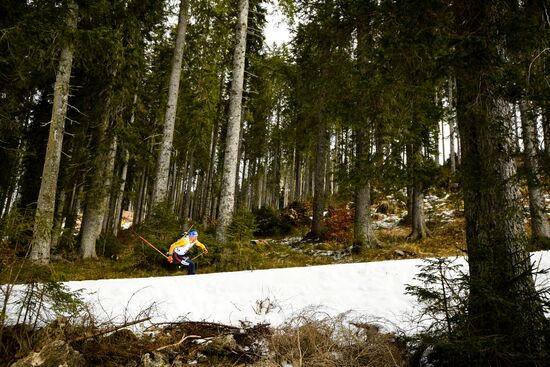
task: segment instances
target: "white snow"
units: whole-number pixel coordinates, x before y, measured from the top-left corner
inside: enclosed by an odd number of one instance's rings
[[[418,284],[414,279],[421,265],[426,264],[420,259],[403,260],[249,271],[130,279],[75,281],[64,283],[72,290],[81,290],[84,299],[92,304],[94,313],[100,320],[120,321],[137,318],[150,308],[153,322],[166,322],[180,320],[216,322],[238,326],[241,322],[258,323],[269,323],[276,326],[303,312],[315,310],[329,316],[336,316],[346,312],[351,317],[366,319],[389,331],[398,329],[407,333],[414,333],[422,323],[425,327],[427,320],[420,321],[418,314],[419,309],[415,298],[405,293],[406,284]],[[550,269],[550,251],[533,253],[532,260],[542,269]],[[537,279],[538,286],[549,281],[548,276]],[[464,258],[457,258],[458,263],[466,264]]]

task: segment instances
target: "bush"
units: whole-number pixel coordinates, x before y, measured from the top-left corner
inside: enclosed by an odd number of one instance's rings
[[[88,314],[87,305],[82,301],[80,291],[72,291],[66,286],[51,279],[56,276],[43,267],[36,267],[34,271],[35,278],[27,284],[19,285],[17,290],[11,285],[2,286],[2,293],[5,297],[3,307],[11,304],[11,313],[0,315],[0,349],[3,353],[0,359],[0,365],[6,362],[18,353],[23,355],[32,351],[42,342],[38,330],[52,320],[62,318],[72,322],[84,320]]]
[[[11,211],[2,218],[0,220],[0,232],[2,235],[0,239],[3,245],[7,246],[15,250],[18,256],[24,256],[28,250],[33,236],[34,212],[30,210],[21,210],[17,209]]]
[[[227,229],[227,237],[229,241],[236,242],[242,244],[250,241],[254,237],[253,235],[257,228],[254,214],[249,211],[245,209],[239,209],[234,215],[231,223]]]
[[[254,235],[259,236],[270,236],[283,235],[288,234],[292,232],[293,226],[291,222],[288,217],[281,215],[274,209],[267,207],[263,207],[253,211],[257,225],[257,229],[254,233]]]
[[[529,351],[526,345],[527,337],[532,336],[533,330],[520,326],[514,329],[514,333],[495,333],[488,335],[473,328],[468,314],[469,288],[469,278],[459,270],[461,265],[453,264],[453,260],[445,259],[428,259],[415,279],[422,281],[422,286],[407,286],[407,293],[415,295],[422,306],[423,315],[419,318],[428,316],[428,320],[432,321],[430,327],[418,336],[418,355],[422,354],[422,365],[453,366],[503,365],[518,366],[539,366],[548,365],[542,361],[549,361],[550,349],[547,345],[545,350]],[[497,312],[506,312],[508,302],[500,299],[492,292],[486,290],[485,298],[501,306],[496,308]],[[550,304],[547,301],[548,289],[540,290],[538,296],[545,300],[545,312]],[[550,330],[547,320],[541,327],[544,335],[542,338],[547,340]],[[533,274],[524,274],[523,276],[533,276]]]
[[[346,206],[337,208],[329,207],[328,216],[325,220],[326,230],[323,235],[323,240],[334,241],[350,244],[353,240],[352,236],[353,232],[354,218],[354,210]]]
[[[100,236],[97,245],[98,255],[108,258],[112,258],[115,256],[119,256],[123,250],[123,246],[119,239],[111,233],[107,233]]]
[[[283,221],[289,223],[292,227],[309,226],[311,225],[312,209],[311,203],[307,202],[302,202],[294,201],[286,208],[281,212],[281,217]]]

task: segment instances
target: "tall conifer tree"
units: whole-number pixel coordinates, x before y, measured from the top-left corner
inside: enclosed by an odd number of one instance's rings
[[[45,264],[49,262],[56,197],[59,169],[68,101],[70,80],[73,58],[73,45],[72,38],[75,34],[66,34],[67,41],[62,49],[54,89],[54,96],[49,135],[35,218],[32,246],[30,256],[31,260]],[[73,32],[77,29],[78,13],[78,7],[74,0],[68,2],[66,23],[68,32]]]
[[[513,158],[514,148],[511,125],[512,115],[509,106],[503,99],[500,84],[503,79],[504,52],[503,25],[512,18],[505,1],[483,2],[473,0],[454,3],[456,31],[461,40],[457,48],[457,116],[462,152],[462,171],[469,269],[470,273],[469,282],[470,288],[468,313],[470,329],[482,344],[480,348],[484,361],[493,365],[514,364],[514,355],[520,355],[518,362],[525,363],[525,356],[539,357],[544,345],[543,326],[545,322],[540,301],[535,288],[529,254],[525,248],[526,239],[515,163]]]
[[[230,95],[229,116],[227,132],[225,145],[225,149],[220,202],[219,207],[218,225],[216,231],[216,239],[223,244],[227,241],[226,234],[226,230],[231,221],[235,203],[235,190],[238,159],[239,140],[241,127],[243,86],[245,65],[246,46],[249,4],[249,0],[239,0],[238,13],[238,20],[236,32],[236,42],[234,50],[231,88]]]
[[[167,200],[169,182],[170,166],[170,162],[171,158],[178,98],[183,52],[187,27],[189,0],[180,0],[180,7],[176,39],[172,61],[168,91],[168,101],[166,107],[164,122],[164,128],[161,146],[157,162],[156,175],[154,182],[152,201],[153,206]]]

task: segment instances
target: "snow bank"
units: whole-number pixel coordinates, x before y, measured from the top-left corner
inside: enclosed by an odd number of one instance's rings
[[[77,281],[64,283],[72,290],[81,290],[84,299],[92,304],[95,315],[101,319],[120,321],[134,318],[144,311],[152,307],[153,322],[166,322],[185,319],[195,321],[219,322],[238,326],[240,322],[280,324],[305,310],[316,309],[326,315],[335,316],[348,312],[353,316],[366,318],[387,330],[399,329],[412,334],[420,325],[416,300],[405,293],[406,284],[416,284],[414,277],[424,262],[420,259],[388,261],[304,267],[205,274],[192,276],[183,275],[166,277],[83,281]],[[533,253],[533,261],[542,268],[550,268],[550,252]],[[536,283],[549,282],[547,277],[540,277]],[[457,262],[466,265],[464,258],[458,258]]]

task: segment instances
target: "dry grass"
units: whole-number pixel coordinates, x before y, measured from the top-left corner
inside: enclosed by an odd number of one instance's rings
[[[29,347],[15,355],[16,349],[11,349],[2,362],[10,363],[57,340],[61,340],[67,343],[84,357],[87,366],[104,365],[114,366],[143,365],[144,359],[164,360],[164,365],[185,365],[190,363],[199,366],[240,366],[271,367],[280,366],[286,362],[295,367],[356,367],[409,366],[407,350],[395,335],[380,333],[375,325],[359,321],[355,322],[344,315],[335,318],[321,317],[318,313],[298,316],[280,328],[274,329],[264,325],[234,327],[227,325],[203,322],[185,322],[157,326],[152,333],[135,334],[126,328],[110,333],[104,332],[100,329],[80,328],[70,323],[57,321],[43,329],[25,332],[25,338],[32,339],[34,348]],[[22,342],[22,334],[13,328],[6,333]],[[93,334],[97,336],[85,337]]]
[[[401,226],[390,229],[382,229],[377,231],[376,234],[382,245],[382,249],[372,251],[366,255],[369,261],[375,260],[387,260],[405,258],[444,257],[465,255],[466,243],[464,222],[464,218],[458,218],[451,222],[438,224],[430,226],[431,234],[429,237],[416,241],[410,241],[408,237],[412,230],[408,227]]]
[[[399,343],[395,335],[381,333],[375,325],[362,322],[351,322],[343,315],[333,318],[326,316],[321,318],[317,315],[302,315],[290,321],[286,325],[276,330],[271,339],[269,348],[273,354],[270,360],[272,366],[281,365],[286,362],[296,367],[348,367],[361,366],[372,367],[405,366],[409,365],[404,346]]]

